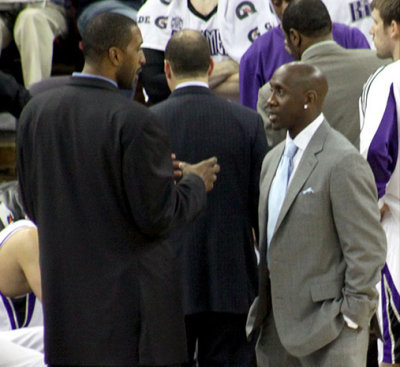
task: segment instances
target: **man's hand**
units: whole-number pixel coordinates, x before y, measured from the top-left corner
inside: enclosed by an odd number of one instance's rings
[[[220,167],[217,162],[217,157],[213,157],[206,160],[204,160],[196,164],[191,164],[184,162],[179,162],[178,166],[182,171],[183,176],[191,173],[196,174],[201,177],[205,185],[206,191],[207,192],[211,191],[217,178],[216,174],[220,171]]]
[[[385,203],[380,210],[381,217],[381,221],[383,219],[385,212],[389,211],[389,208],[387,204]]]
[[[172,152],[171,156],[173,167],[173,176],[175,180],[175,181],[179,181],[179,180],[182,176],[182,170],[180,169],[180,165],[182,162],[177,160],[176,157],[177,156],[173,153]]]

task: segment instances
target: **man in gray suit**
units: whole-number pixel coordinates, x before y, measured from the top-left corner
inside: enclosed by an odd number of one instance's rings
[[[356,149],[339,133],[330,127],[321,111],[328,88],[326,79],[316,67],[298,61],[281,66],[274,74],[270,82],[273,93],[268,101],[270,108],[270,120],[274,129],[288,129],[286,140],[273,149],[264,159],[260,179],[259,224],[260,242],[259,294],[251,308],[248,319],[248,333],[261,329],[256,348],[258,366],[356,367],[365,366],[368,343],[370,321],[377,307],[377,293],[375,286],[380,278],[380,271],[384,264],[386,248],[385,236],[379,222],[380,216],[376,201],[377,195],[371,170]],[[285,147],[294,146],[295,155],[289,158]],[[285,166],[292,168],[291,173],[284,170]]]
[[[361,94],[363,85],[374,71],[388,61],[379,59],[373,50],[359,49],[345,49],[337,44],[332,37],[332,23],[326,6],[319,0],[294,0],[289,3],[283,14],[282,25],[285,36],[286,50],[296,59],[317,66],[327,77],[329,88],[323,110],[330,124],[347,138],[358,148],[359,144],[360,125],[358,110],[358,101]],[[268,107],[267,100],[270,94],[270,87],[268,83],[259,90],[257,110],[262,115],[267,134],[267,138],[270,145],[275,145],[284,139],[284,131],[278,133],[274,131],[268,118]]]

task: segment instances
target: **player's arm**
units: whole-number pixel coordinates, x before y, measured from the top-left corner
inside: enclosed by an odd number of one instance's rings
[[[5,295],[9,297],[17,297],[33,291],[36,296],[41,300],[41,283],[40,278],[39,255],[37,229],[33,228],[23,228],[12,234],[6,241],[0,249],[0,291]]]
[[[209,79],[209,85],[212,90],[218,95],[223,97],[232,99],[239,100],[239,64],[232,60],[226,60],[214,64],[214,68],[212,73]]]

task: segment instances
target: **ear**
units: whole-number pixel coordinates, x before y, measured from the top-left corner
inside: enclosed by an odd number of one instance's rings
[[[117,47],[111,47],[108,51],[108,56],[110,61],[113,66],[117,67],[123,62],[124,58],[123,52]]]
[[[210,62],[208,72],[208,76],[211,76],[212,73],[214,68],[214,61],[210,56]]]
[[[166,76],[167,79],[171,79],[172,75],[172,70],[171,65],[168,60],[164,60],[164,72]]]
[[[398,23],[394,20],[392,20],[390,27],[391,33],[391,37],[396,39],[400,38],[400,24]]]
[[[316,103],[318,98],[318,95],[316,91],[314,90],[308,90],[305,94],[305,104],[310,105],[312,105]]]
[[[298,47],[300,46],[301,42],[301,37],[300,33],[296,30],[292,28],[289,30],[289,34],[288,36],[289,40],[293,46]]]

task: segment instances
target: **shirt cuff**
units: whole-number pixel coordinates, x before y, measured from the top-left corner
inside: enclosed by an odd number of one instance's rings
[[[348,317],[344,315],[343,314],[344,321],[345,321],[347,326],[352,329],[358,329],[359,325],[353,321]]]

